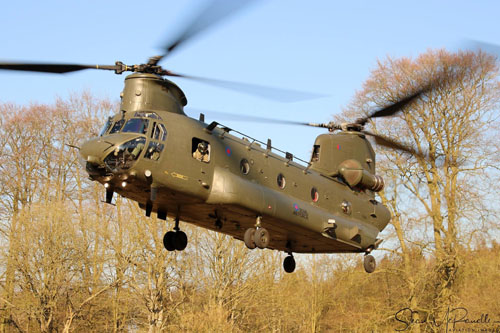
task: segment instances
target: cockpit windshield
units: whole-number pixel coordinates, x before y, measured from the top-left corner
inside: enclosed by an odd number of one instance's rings
[[[148,129],[149,119],[133,118],[127,121],[121,132],[130,132],[142,134],[146,134],[146,133]]]
[[[139,157],[145,146],[146,138],[142,137],[139,137],[128,141],[116,147],[113,152],[109,153],[107,157],[104,160],[107,167],[113,172],[117,172],[129,169],[135,162]]]
[[[112,119],[110,116],[107,121],[104,125],[99,134],[99,136],[102,136],[108,131],[112,124]]]
[[[123,125],[125,121],[123,118],[115,122],[115,123],[109,133],[110,134],[116,133],[119,132]]]

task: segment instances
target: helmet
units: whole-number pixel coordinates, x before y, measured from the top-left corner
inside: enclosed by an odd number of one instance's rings
[[[200,153],[205,154],[207,152],[208,148],[208,146],[206,142],[203,141],[198,144],[198,151],[199,149]]]

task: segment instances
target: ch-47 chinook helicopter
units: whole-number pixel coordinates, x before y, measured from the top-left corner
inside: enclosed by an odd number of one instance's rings
[[[113,70],[117,75],[127,71],[134,72],[125,78],[119,113],[108,119],[99,136],[81,144],[80,153],[90,178],[104,185],[107,203],[111,203],[114,193],[138,202],[147,217],[154,212],[159,219],[172,218],[175,222],[174,230],[166,233],[163,240],[165,248],[170,251],[183,251],[188,243],[186,234],[180,230],[180,220],[223,233],[243,241],[248,248],[274,249],[288,253],[283,263],[285,272],[294,272],[296,264],[292,253],[365,253],[364,268],[369,273],[375,270],[375,259],[370,253],[378,247],[382,240],[377,237],[390,221],[390,214],[387,208],[375,199],[375,193],[384,187],[383,179],[376,174],[376,160],[374,151],[367,137],[372,136],[378,144],[414,154],[414,150],[385,137],[364,130],[364,125],[372,118],[395,115],[431,86],[422,87],[403,99],[354,122],[338,125],[332,122],[324,124],[302,123],[296,124],[327,128],[330,133],[321,134],[315,139],[311,160],[304,163],[297,163],[292,154],[282,152],[272,147],[270,139],[264,143],[215,122],[205,123],[203,115],[198,119],[189,118],[184,111],[187,100],[182,90],[165,76],[201,79],[174,73],[164,69],[158,64],[165,56],[195,34],[221,18],[206,12],[185,28],[177,39],[165,46],[166,54],[150,58],[147,63],[129,66],[119,62],[109,66],[68,64],[0,63],[0,69],[55,73],[65,73],[88,69]],[[200,17],[208,21],[201,28],[193,22],[200,22]],[[235,84],[234,89],[240,89],[241,85]]]

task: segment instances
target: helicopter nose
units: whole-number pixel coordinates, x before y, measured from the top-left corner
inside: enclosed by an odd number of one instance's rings
[[[99,138],[93,138],[86,141],[81,144],[80,149],[81,162],[85,164],[88,162],[89,163],[97,165],[101,165],[104,163],[103,160],[106,155],[107,151],[113,147],[114,147],[114,143],[102,140]]]

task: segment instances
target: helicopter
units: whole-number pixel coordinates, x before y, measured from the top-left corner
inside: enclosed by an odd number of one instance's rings
[[[214,121],[206,123],[203,113],[197,119],[187,116],[183,109],[187,104],[186,96],[180,87],[165,77],[179,77],[217,84],[219,80],[214,80],[175,73],[158,65],[164,58],[193,36],[228,15],[213,16],[213,10],[207,10],[190,22],[173,41],[166,44],[163,55],[151,57],[143,64],[127,65],[118,60],[114,65],[55,64],[41,63],[0,63],[0,69],[64,74],[87,69],[108,70],[118,74],[133,72],[124,79],[119,112],[106,120],[99,135],[82,143],[79,152],[86,171],[91,179],[103,185],[107,204],[111,204],[115,193],[137,202],[148,218],[154,213],[161,220],[174,219],[173,230],[166,232],[163,238],[164,248],[169,251],[183,251],[188,243],[187,234],[181,230],[180,221],[226,234],[244,242],[248,249],[272,249],[288,253],[283,262],[284,272],[291,273],[297,268],[293,253],[364,253],[363,267],[368,274],[376,269],[375,259],[371,253],[383,242],[378,236],[391,220],[390,211],[374,196],[385,187],[383,178],[376,174],[376,156],[368,137],[373,138],[377,144],[418,156],[415,150],[391,139],[365,130],[365,126],[371,119],[395,115],[432,87],[432,83],[419,88],[398,101],[350,123],[321,123],[287,122],[299,125],[325,128],[328,132],[316,137],[309,161],[300,160],[292,154],[273,147],[270,139],[263,142]],[[227,82],[237,90],[242,90],[246,85]]]

